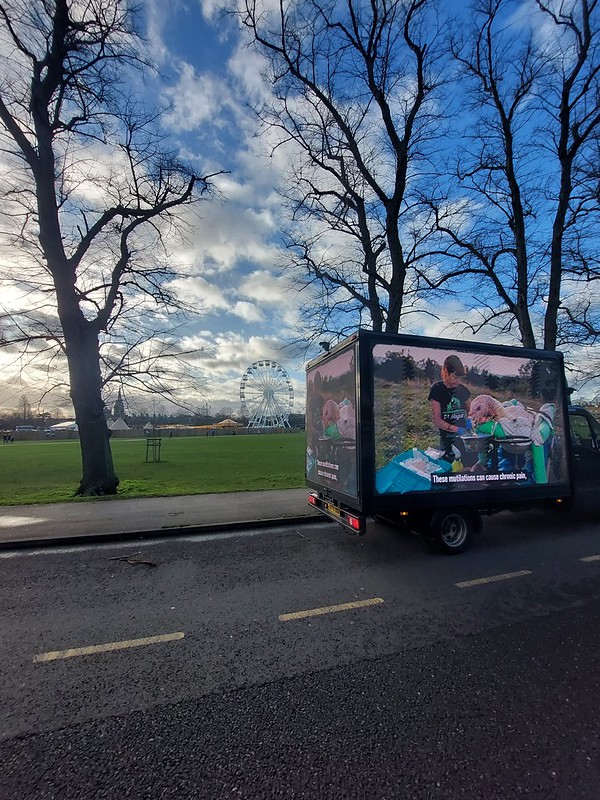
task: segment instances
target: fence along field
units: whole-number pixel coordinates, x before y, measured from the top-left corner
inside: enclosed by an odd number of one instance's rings
[[[117,473],[121,480],[118,497],[146,497],[289,488],[304,486],[305,454],[305,438],[302,432],[267,435],[163,438],[160,462],[146,462],[146,439],[113,439],[111,444]],[[0,466],[2,477],[0,488],[0,505],[12,505],[66,501],[85,502],[90,500],[74,500],[73,495],[81,476],[80,450],[78,441],[51,441],[0,443]]]

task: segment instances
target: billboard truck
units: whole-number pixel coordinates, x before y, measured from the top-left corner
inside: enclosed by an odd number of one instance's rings
[[[356,534],[365,534],[367,517],[378,518],[401,524],[429,539],[440,551],[451,554],[465,551],[474,533],[481,530],[481,515],[536,506],[563,507],[587,510],[600,507],[600,423],[584,409],[570,405],[561,353],[433,338],[377,333],[361,330],[307,365],[306,450],[306,477],[311,505]]]

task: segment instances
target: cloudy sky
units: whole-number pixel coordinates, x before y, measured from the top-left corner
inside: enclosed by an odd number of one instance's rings
[[[302,335],[297,287],[281,269],[285,256],[280,237],[282,206],[276,189],[291,153],[280,147],[272,155],[269,135],[259,131],[259,122],[250,107],[270,92],[262,78],[263,61],[249,46],[234,17],[226,12],[233,4],[227,0],[142,0],[143,24],[157,74],[148,74],[141,93],[167,108],[162,123],[171,142],[204,174],[221,173],[214,181],[218,194],[203,205],[191,220],[185,241],[177,243],[172,256],[181,273],[176,287],[181,296],[199,311],[177,335],[184,350],[197,350],[198,391],[188,397],[189,406],[200,409],[208,402],[214,412],[224,407],[239,411],[240,380],[253,361],[275,359],[287,370],[295,391],[294,411],[304,410],[304,362],[307,352],[289,343]],[[419,308],[410,317],[410,333],[464,337],[453,321],[469,316],[460,298],[447,298],[435,318]],[[26,391],[36,403],[33,371],[25,371],[13,380],[21,362],[16,359],[3,365],[5,380],[0,389],[0,405],[16,407],[18,397]],[[132,411],[150,408],[149,402],[130,396]],[[43,407],[55,407],[50,400]],[[24,299],[14,297],[16,305]]]
[[[269,91],[262,78],[264,63],[248,43],[235,18],[226,12],[233,6],[225,0],[145,0],[148,36],[160,74],[158,85],[161,100],[170,107],[163,121],[174,141],[189,158],[197,159],[205,172],[227,171],[215,180],[221,198],[205,205],[187,246],[178,253],[190,276],[178,282],[183,297],[196,300],[203,309],[202,317],[191,325],[185,346],[202,348],[201,364],[206,373],[206,392],[214,407],[226,401],[238,406],[239,382],[247,366],[260,359],[275,359],[288,371],[295,390],[295,410],[304,409],[304,351],[288,344],[298,338],[298,296],[296,288],[279,268],[285,260],[280,237],[281,200],[275,190],[290,153],[281,148],[272,153],[268,133],[263,132],[249,105],[258,103]],[[412,316],[411,332],[451,335],[451,321],[465,312],[460,303],[447,303],[443,319],[435,320],[425,314]]]
[[[199,352],[193,364],[198,390],[181,398],[187,408],[202,409],[207,402],[215,413],[224,406],[239,412],[241,378],[252,363],[267,359],[279,362],[290,375],[295,394],[294,411],[304,408],[304,353],[288,344],[297,334],[297,292],[280,273],[281,245],[278,234],[279,202],[275,190],[282,159],[270,157],[268,142],[257,137],[257,122],[248,105],[264,93],[259,58],[244,45],[236,21],[210,0],[142,0],[141,26],[158,72],[145,74],[145,86],[140,88],[140,99],[167,109],[161,122],[171,144],[202,174],[223,173],[214,179],[215,196],[188,214],[185,241],[173,245],[172,262],[181,274],[174,287],[184,300],[199,311],[176,333],[182,350]],[[54,384],[45,380],[45,365],[4,351],[0,356],[3,379],[0,383],[0,406],[17,408],[24,393],[35,407],[43,389]],[[30,289],[20,287],[18,279],[4,293],[2,301],[6,308],[25,308],[31,300]],[[67,387],[43,396],[41,405],[54,411],[68,395]],[[138,397],[124,389],[133,411],[151,408],[151,401]],[[173,410],[167,401],[160,403],[166,412]],[[67,399],[63,413],[72,413]]]
[[[185,299],[202,309],[201,316],[191,322],[181,345],[202,350],[198,362],[205,376],[203,394],[215,411],[226,403],[238,411],[240,381],[246,369],[257,360],[270,359],[278,361],[290,375],[296,397],[295,410],[304,409],[303,353],[286,345],[297,335],[297,292],[280,271],[282,256],[278,227],[280,202],[275,190],[281,165],[279,157],[270,157],[268,140],[257,136],[258,123],[248,104],[259,100],[266,88],[262,82],[260,57],[246,46],[234,17],[225,14],[217,1],[172,0],[168,3],[146,0],[147,37],[160,74],[155,84],[149,84],[168,108],[163,124],[182,153],[199,164],[203,174],[223,171],[215,180],[218,197],[203,205],[185,244],[177,253],[183,272],[190,276],[179,279],[177,289]]]

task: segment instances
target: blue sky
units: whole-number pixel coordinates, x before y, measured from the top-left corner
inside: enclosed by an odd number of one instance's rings
[[[303,409],[304,379],[302,356],[284,347],[297,324],[295,291],[279,273],[278,199],[273,190],[277,181],[277,161],[269,157],[267,142],[256,139],[257,123],[247,104],[262,92],[258,58],[242,44],[236,22],[208,3],[178,2],[163,3],[148,0],[145,4],[150,46],[160,74],[156,82],[149,81],[147,88],[169,107],[163,122],[172,140],[187,157],[198,164],[202,173],[227,172],[214,180],[220,196],[203,205],[185,246],[177,252],[187,276],[178,283],[182,295],[204,309],[200,316],[189,323],[185,346],[204,348],[199,363],[205,375],[203,394],[215,411],[224,405],[239,409],[239,383],[246,368],[259,359],[274,359],[283,365],[291,377],[296,397],[295,410]]]
[[[186,304],[194,306],[198,313],[173,332],[185,351],[198,350],[188,373],[196,378],[196,391],[187,389],[179,397],[184,408],[202,410],[208,402],[214,413],[225,407],[234,413],[240,411],[240,383],[247,367],[260,360],[278,361],[291,377],[295,396],[294,411],[304,409],[303,356],[284,347],[297,327],[296,294],[286,278],[280,276],[279,204],[274,189],[278,179],[278,161],[269,157],[267,142],[256,138],[257,124],[247,105],[264,91],[256,57],[242,45],[235,20],[209,2],[203,4],[195,0],[142,0],[139,29],[145,38],[157,73],[147,70],[142,83],[135,83],[140,103],[166,108],[162,122],[168,145],[178,150],[200,175],[223,173],[214,179],[215,197],[195,207],[180,210],[186,224],[184,241],[171,241],[171,263],[181,275],[174,284]],[[64,370],[47,377],[45,362],[4,350],[0,354],[0,407],[16,408],[24,394],[32,406],[72,416]],[[41,299],[32,295],[25,278],[29,263],[21,251],[12,258],[8,249],[4,251],[2,303],[9,309],[23,311]],[[92,144],[80,160],[91,172],[115,169],[114,152]],[[176,410],[168,401],[137,395],[126,386],[122,387],[131,411]],[[119,386],[114,384],[104,398],[111,408]],[[165,332],[173,320],[158,315],[158,322]],[[10,41],[0,40],[0,53],[11,53]],[[85,179],[77,185],[85,202]],[[64,382],[61,389],[47,391],[58,380]],[[11,268],[22,260],[23,271]]]
[[[197,160],[205,173],[224,169],[230,173],[215,180],[223,198],[204,206],[189,247],[181,250],[181,259],[193,276],[181,281],[180,290],[185,298],[196,297],[206,311],[190,325],[187,345],[205,347],[201,363],[206,373],[205,390],[214,408],[227,403],[238,406],[239,380],[247,366],[260,358],[275,358],[289,372],[295,390],[297,411],[304,408],[304,354],[285,345],[298,334],[298,297],[294,286],[278,271],[284,256],[280,234],[281,202],[274,189],[286,164],[284,149],[271,156],[269,136],[259,134],[258,122],[247,104],[258,101],[268,90],[261,79],[262,58],[247,46],[234,18],[224,12],[218,1],[161,3],[156,0],[145,0],[150,44],[161,74],[157,89],[162,101],[171,104],[164,121],[172,139],[187,156]],[[441,321],[413,315],[411,332],[448,333],[447,325],[461,306],[447,301]]]
[[[200,174],[226,172],[215,179],[218,196],[200,206],[200,216],[190,216],[186,240],[173,248],[173,260],[183,274],[176,285],[183,298],[197,307],[199,312],[182,333],[182,346],[201,351],[193,366],[203,375],[197,392],[186,398],[187,404],[200,410],[208,401],[214,412],[224,407],[238,412],[240,379],[249,365],[261,359],[276,359],[288,372],[295,388],[295,411],[304,409],[304,354],[285,345],[298,335],[299,317],[297,287],[279,269],[285,258],[280,235],[282,210],[276,188],[287,163],[285,149],[280,149],[271,157],[272,138],[259,134],[259,124],[248,104],[257,102],[270,91],[261,78],[262,58],[247,46],[233,16],[221,13],[233,5],[225,0],[142,0],[143,27],[158,74],[145,76],[145,97],[168,107],[162,122],[170,141],[197,167]],[[434,318],[418,307],[409,319],[407,332],[465,338],[453,323],[469,314],[460,297],[446,297]],[[35,391],[27,391],[27,376],[0,399],[2,405],[16,405],[15,399],[25,390],[35,402]],[[149,409],[150,401],[128,397],[133,410]],[[455,16],[459,10],[450,2],[443,6]],[[511,21],[518,27],[527,24],[525,17]],[[478,338],[499,340],[496,335],[484,334]],[[462,106],[459,122],[464,122],[466,112]]]
[[[152,50],[162,74],[159,89],[161,99],[172,104],[165,120],[173,140],[210,172],[222,169],[230,172],[216,181],[224,199],[205,207],[191,247],[181,257],[193,265],[193,277],[181,283],[184,296],[196,296],[206,304],[206,312],[190,328],[190,343],[206,347],[204,364],[207,374],[207,392],[218,406],[221,399],[236,404],[239,378],[247,365],[260,358],[275,358],[288,370],[294,385],[299,411],[304,405],[304,378],[301,356],[281,347],[296,334],[298,297],[277,269],[283,257],[279,235],[280,201],[274,190],[285,162],[285,150],[270,158],[268,136],[258,136],[258,122],[247,106],[269,92],[261,78],[262,58],[246,46],[234,17],[221,12],[232,7],[226,0],[176,0],[167,4],[154,0],[145,1]],[[446,297],[437,310],[437,317],[427,315],[422,307],[409,317],[407,332],[465,338],[455,322],[470,316],[460,297]],[[507,22],[515,36],[528,27],[527,0]],[[535,172],[544,153],[532,150],[527,164]],[[439,140],[436,147],[451,149],[457,138]],[[467,112],[463,103],[455,122],[463,126]],[[498,340],[498,332],[483,333],[477,338]],[[452,11],[454,18],[459,11],[452,3],[439,8]],[[546,31],[540,26],[537,38],[542,42]],[[465,295],[473,289],[465,282]]]

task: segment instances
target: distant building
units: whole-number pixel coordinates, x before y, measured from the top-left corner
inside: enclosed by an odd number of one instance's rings
[[[116,420],[120,418],[125,419],[125,409],[124,402],[121,389],[119,387],[117,398],[113,407],[112,417]]]

